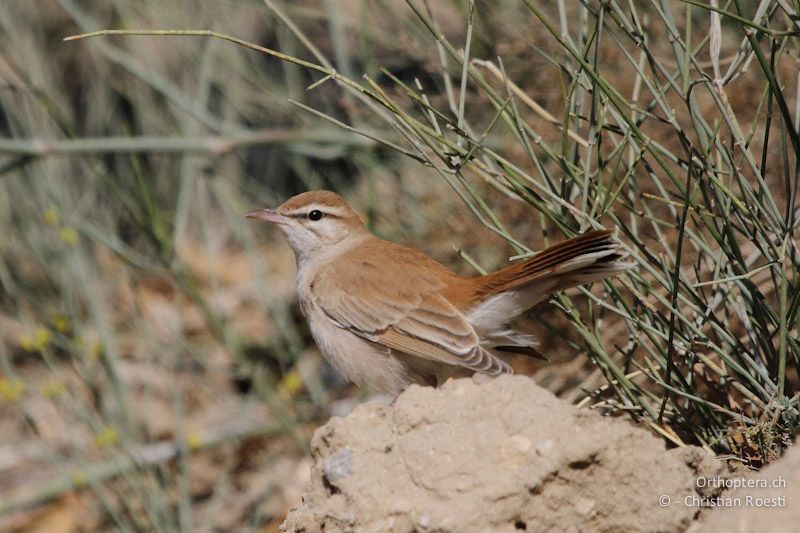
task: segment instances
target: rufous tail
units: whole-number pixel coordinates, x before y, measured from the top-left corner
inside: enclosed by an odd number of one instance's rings
[[[598,230],[587,233],[551,246],[527,260],[514,264],[496,272],[474,279],[476,287],[475,298],[483,301],[489,294],[497,294],[531,284],[544,279],[555,282],[548,289],[550,293],[562,290],[586,283],[600,280],[631,268],[634,264],[619,262],[623,257],[619,243],[613,240],[611,230]]]

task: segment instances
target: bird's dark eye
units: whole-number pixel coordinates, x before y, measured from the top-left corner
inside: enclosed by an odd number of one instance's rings
[[[313,221],[317,221],[321,219],[323,217],[323,213],[319,210],[313,210],[308,213],[308,219]]]

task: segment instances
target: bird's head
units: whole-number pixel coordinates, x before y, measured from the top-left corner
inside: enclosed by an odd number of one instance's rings
[[[316,190],[300,194],[289,199],[276,209],[264,209],[252,211],[246,214],[247,218],[257,219],[275,224],[283,231],[299,262],[315,255],[323,255],[327,252],[332,251],[353,240],[369,234],[357,213],[338,194],[328,191]]]

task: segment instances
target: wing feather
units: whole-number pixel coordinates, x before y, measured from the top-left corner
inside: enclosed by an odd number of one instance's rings
[[[341,327],[369,340],[406,354],[443,363],[465,367],[480,372],[494,375],[511,371],[508,366],[482,347],[477,333],[464,315],[440,293],[447,286],[446,279],[456,276],[434,261],[411,249],[392,244],[388,249],[390,257],[385,257],[388,248],[383,244],[378,250],[359,250],[357,260],[351,253],[344,255],[321,270],[314,280],[312,292],[321,310]]]

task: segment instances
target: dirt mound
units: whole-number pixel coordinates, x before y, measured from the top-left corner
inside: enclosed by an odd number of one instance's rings
[[[753,472],[746,476],[740,477],[733,476],[725,483],[731,487],[736,482],[740,486],[721,495],[717,507],[689,530],[692,533],[743,531],[764,533],[777,532],[796,532],[800,526],[800,447],[795,445],[787,451],[781,459],[758,472]]]
[[[334,418],[316,432],[312,442],[314,461],[311,484],[301,506],[291,511],[283,526],[285,531],[427,531],[450,532],[489,531],[682,531],[690,526],[699,509],[681,504],[686,496],[697,495],[697,477],[720,476],[721,464],[696,447],[666,451],[663,442],[627,421],[576,408],[558,399],[524,376],[504,376],[484,384],[459,379],[437,389],[413,386],[389,406],[365,403],[345,418]]]

